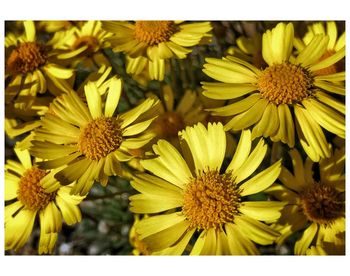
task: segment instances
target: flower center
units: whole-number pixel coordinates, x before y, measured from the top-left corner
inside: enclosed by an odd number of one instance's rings
[[[84,36],[77,38],[72,47],[73,49],[77,49],[86,45],[89,47],[85,50],[85,54],[86,54],[90,55],[97,51],[99,47],[99,43],[98,39],[92,36]]]
[[[287,63],[278,64],[267,67],[258,78],[258,83],[257,81],[258,88],[262,96],[271,102],[273,102],[277,105],[282,104],[290,104],[301,101],[306,98],[311,94],[309,90],[312,86],[313,82],[312,78],[309,72],[305,69],[299,66],[293,64]]]
[[[201,173],[197,178],[192,179],[185,189],[184,198],[183,212],[189,221],[191,226],[199,229],[220,228],[222,224],[234,221],[234,216],[238,214],[238,210],[240,203],[240,192],[235,183],[232,183],[231,174],[221,174],[217,171],[209,171]]]
[[[303,211],[306,216],[310,221],[322,224],[327,224],[332,223],[336,219],[340,217],[344,216],[345,206],[344,197],[343,193],[338,192],[334,187],[327,185],[317,183],[310,188],[304,191],[301,196],[301,204]]]
[[[21,178],[19,184],[19,188],[17,193],[18,197],[18,200],[22,202],[25,206],[27,208],[31,210],[39,210],[45,208],[50,202],[54,200],[56,196],[56,192],[52,193],[46,193],[40,184],[40,180],[47,174],[44,170],[39,169],[35,167],[33,167],[25,171],[25,172]]]
[[[88,158],[92,160],[98,160],[106,156],[110,153],[118,149],[122,141],[121,123],[119,119],[115,117],[102,117],[92,121],[87,125],[83,128],[80,134],[78,142],[78,147],[81,152]]]
[[[162,114],[158,116],[158,117],[154,122],[155,127],[155,131],[157,134],[159,138],[168,139],[172,138],[173,137],[178,137],[178,132],[184,129],[185,125],[184,121],[182,117],[179,113],[175,112],[166,112]]]
[[[33,71],[42,65],[46,63],[47,59],[47,55],[46,53],[45,46],[34,42],[26,42],[19,44],[19,46],[12,51],[7,61],[7,67],[9,71],[15,74],[25,74]]]
[[[136,21],[135,26],[135,32],[134,34],[136,39],[141,42],[144,42],[150,46],[156,45],[162,42],[168,41],[172,34],[176,31],[176,27],[173,21]]]
[[[344,69],[341,61],[338,61],[338,62],[327,67],[316,71],[315,74],[318,75],[325,75],[332,74],[343,71]],[[331,56],[336,53],[334,50],[328,50],[321,56],[322,57],[318,60],[321,61]]]

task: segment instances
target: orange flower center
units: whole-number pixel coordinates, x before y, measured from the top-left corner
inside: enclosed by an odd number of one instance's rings
[[[33,71],[40,66],[45,64],[47,60],[47,56],[45,46],[34,42],[25,42],[19,44],[19,46],[12,51],[7,61],[7,68],[11,73],[16,74],[25,74]]]
[[[98,51],[99,47],[99,43],[98,39],[92,36],[81,36],[83,37],[79,37],[75,42],[72,47],[73,49],[77,49],[84,46],[88,46],[89,47],[85,50],[85,54],[91,55],[92,54],[97,51]]]
[[[192,180],[185,189],[184,198],[183,212],[189,221],[192,228],[193,227],[199,229],[220,228],[225,223],[231,222],[234,220],[234,216],[238,214],[238,210],[240,203],[240,192],[235,183],[233,182],[230,174],[221,174],[217,171],[207,171],[209,172],[204,172]]]
[[[122,138],[121,123],[119,119],[114,117],[102,117],[92,121],[87,125],[83,128],[80,134],[78,142],[78,147],[81,152],[88,158],[92,160],[99,160],[119,148],[122,142]]]
[[[26,170],[24,174],[21,178],[19,184],[19,188],[17,193],[18,197],[18,200],[22,202],[25,206],[27,208],[31,210],[40,210],[46,207],[50,202],[54,200],[56,196],[56,192],[52,193],[46,193],[40,184],[40,180],[47,174],[44,170],[39,169],[35,167],[33,167],[27,170]]]
[[[172,34],[176,31],[176,27],[173,21],[136,21],[135,26],[135,32],[134,34],[136,39],[141,42],[144,42],[150,46],[156,45],[162,42],[168,41]]]
[[[311,94],[310,89],[313,83],[312,77],[308,71],[301,67],[293,64],[287,63],[278,64],[267,67],[258,78],[257,84],[261,95],[265,98],[271,102],[273,102],[277,105],[282,104],[292,104],[296,102],[299,102],[306,98]]]
[[[344,194],[339,192],[333,187],[328,185],[315,183],[313,186],[303,192],[301,196],[301,205],[304,213],[309,220],[321,224],[330,224],[336,219],[344,216],[345,206],[344,198]]]
[[[159,138],[168,139],[175,137],[178,137],[178,132],[184,129],[185,128],[185,124],[183,118],[180,113],[174,112],[165,112],[157,117],[153,124],[154,124],[155,131],[157,134]]]

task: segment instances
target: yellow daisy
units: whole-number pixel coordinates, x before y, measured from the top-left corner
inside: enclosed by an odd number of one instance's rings
[[[147,65],[151,79],[163,80],[165,72],[165,60],[172,58],[184,59],[193,49],[189,48],[199,44],[201,40],[208,37],[212,28],[210,22],[189,22],[189,23],[177,21],[138,21],[134,22],[102,21],[102,27],[114,35],[107,39],[111,44],[114,51],[119,52],[123,52],[128,56],[127,73],[134,74],[140,74]]]
[[[304,35],[303,39],[295,38],[294,41],[294,45],[300,53],[312,40],[315,36],[319,34],[324,35],[328,35],[329,39],[327,46],[327,50],[324,53],[320,58],[321,61],[333,55],[342,49],[345,45],[345,31],[338,37],[338,29],[336,23],[333,21],[325,22],[325,23],[321,22],[315,23],[308,27],[308,32]],[[321,69],[317,71],[315,71],[315,75],[326,75],[344,71],[345,67],[345,60],[344,58],[339,61],[327,67]]]
[[[263,136],[268,137],[274,142],[281,141],[294,148],[295,142],[295,127],[298,134],[300,142],[305,151],[312,160],[316,162],[321,158],[329,157],[330,153],[326,138],[321,127],[340,137],[345,138],[345,103],[329,95],[330,93],[345,96],[345,88],[343,83],[338,83],[345,80],[345,72],[323,75],[314,75],[319,70],[334,64],[345,56],[345,47],[341,48],[337,53],[319,62],[321,56],[325,53],[329,40],[328,36],[316,35],[301,53],[296,57],[291,55],[293,47],[294,29],[292,24],[279,23],[274,29],[268,31],[263,34],[262,49],[263,58],[268,65],[263,71],[247,62],[232,56],[221,59],[207,58],[203,71],[209,76],[219,81],[215,83],[203,82],[204,96],[216,99],[234,99],[235,102],[220,108],[211,109],[214,115],[233,117],[225,126],[226,130],[239,130],[252,127],[252,138]]]
[[[128,151],[141,147],[150,141],[155,136],[150,133],[142,134],[155,118],[149,118],[141,121],[137,119],[157,103],[155,99],[146,99],[143,103],[124,113],[120,114],[115,112],[121,95],[122,85],[121,79],[114,77],[104,82],[108,84],[105,100],[102,100],[101,93],[98,88],[96,82],[88,82],[85,87],[85,93],[87,105],[73,92],[62,95],[54,100],[51,108],[54,114],[46,113],[42,120],[42,126],[35,131],[35,137],[31,151],[34,156],[44,159],[39,165],[43,168],[56,168],[67,164],[65,169],[57,173],[55,177],[63,183],[77,181],[76,185],[72,188],[72,193],[84,195],[88,193],[92,185],[92,180],[96,180],[105,186],[108,181],[108,176],[121,174],[121,162],[129,161],[133,157]],[[103,83],[100,87],[107,87]]]
[[[21,163],[11,160],[7,160],[5,167],[5,244],[5,250],[18,250],[24,246],[31,235],[35,220],[38,215],[40,223],[40,237],[38,250],[39,254],[52,253],[59,233],[61,229],[63,220],[69,225],[73,225],[81,220],[81,214],[78,205],[83,199],[83,197],[70,195],[71,185],[63,187],[54,179],[53,174],[49,171],[39,169],[36,165],[32,163],[28,150],[21,150],[14,148],[15,152]],[[43,181],[56,183],[59,188],[49,193],[45,192],[41,184]]]
[[[157,139],[164,139],[171,141],[178,138],[178,132],[182,130],[187,126],[191,126],[200,121],[204,120],[206,116],[202,106],[198,104],[198,96],[196,92],[188,89],[186,90],[180,100],[176,104],[174,93],[172,89],[169,85],[162,86],[161,100],[157,110],[158,117],[154,120],[150,127],[150,131],[154,131],[157,135]]]
[[[345,175],[344,171],[345,161],[345,149],[336,149],[331,157],[327,159],[322,159],[319,163],[319,170],[313,174],[314,163],[308,157],[303,164],[302,158],[298,151],[294,149],[289,152],[292,160],[294,175],[283,166],[279,179],[284,185],[275,184],[266,191],[278,199],[289,202],[283,211],[281,217],[275,226],[282,234],[278,240],[279,245],[292,233],[303,229],[303,233],[300,239],[295,243],[294,253],[298,255],[306,254],[308,248],[311,246],[321,247],[328,254],[344,254],[345,238]]]
[[[73,76],[73,70],[61,67],[55,63],[55,59],[56,53],[46,45],[37,40],[35,26],[32,21],[23,21],[25,31],[23,35],[19,36],[12,33],[8,34],[5,39],[5,78],[8,83],[5,89],[5,103],[11,103],[14,101],[23,109],[31,106],[32,102],[28,100],[27,96],[36,96],[37,93],[45,93],[48,89],[51,93],[60,92],[67,92],[66,85],[62,84],[67,79]]]
[[[236,42],[237,46],[230,47],[227,51],[227,54],[231,55],[244,60],[252,64],[256,67],[260,69],[266,67],[267,65],[263,59],[262,54],[262,39],[261,34],[256,32],[252,37],[241,36],[236,39]]]
[[[280,173],[281,165],[279,161],[247,180],[256,170],[262,161],[268,149],[262,137],[252,152],[251,133],[248,129],[242,132],[239,144],[233,157],[226,169],[222,168],[226,147],[226,138],[222,123],[209,123],[207,129],[201,123],[180,132],[179,135],[184,145],[183,157],[175,147],[165,140],[160,140],[152,147],[157,158],[141,160],[142,167],[154,174],[144,173],[136,174],[131,184],[140,193],[130,197],[130,210],[135,213],[150,214],[156,214],[140,221],[136,226],[136,232],[140,235],[140,239],[147,244],[148,248],[153,254],[172,255],[181,255],[189,243],[193,246],[190,255],[236,255],[255,254],[259,253],[254,243],[263,245],[272,244],[278,235],[275,231],[261,221],[272,222],[278,219],[285,203],[272,201],[247,201],[245,196],[263,191],[273,183]]]
[[[48,43],[55,49],[63,50],[65,52],[59,55],[58,54],[58,59],[69,59],[75,67],[80,62],[84,61],[84,66],[89,68],[98,67],[102,65],[108,65],[109,63],[108,59],[101,53],[101,50],[109,46],[109,44],[105,39],[111,35],[101,28],[101,21],[86,21],[80,28],[75,26],[65,31],[56,32],[53,38]]]

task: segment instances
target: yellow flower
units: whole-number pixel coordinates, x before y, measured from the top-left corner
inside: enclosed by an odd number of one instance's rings
[[[278,199],[289,202],[283,211],[281,217],[275,226],[282,234],[278,240],[279,245],[291,234],[296,231],[304,229],[303,236],[295,243],[294,253],[298,255],[305,254],[310,245],[314,245],[323,249],[328,254],[344,254],[345,238],[344,240],[345,228],[345,176],[344,172],[345,160],[345,149],[336,149],[331,157],[327,159],[322,159],[319,163],[319,173],[313,174],[314,164],[308,157],[303,164],[302,158],[298,151],[294,149],[289,152],[292,160],[294,175],[283,166],[279,179],[284,186],[276,184],[270,187],[267,191]]]
[[[75,92],[68,93],[56,98],[51,107],[53,114],[47,112],[42,119],[41,127],[35,131],[35,137],[31,151],[34,156],[44,159],[39,165],[43,168],[56,168],[67,164],[63,170],[57,173],[55,177],[64,183],[68,182],[77,181],[73,188],[71,193],[84,195],[88,193],[92,185],[92,180],[96,180],[107,186],[108,176],[121,174],[121,162],[126,162],[134,157],[128,151],[142,147],[155,136],[149,133],[142,134],[155,118],[138,120],[139,117],[153,107],[157,102],[152,99],[147,99],[142,103],[134,108],[122,114],[115,113],[121,94],[122,84],[121,80],[114,77],[101,84],[90,82],[85,85],[86,105]],[[100,90],[108,90],[103,96],[108,95],[102,98]],[[101,89],[96,86],[100,85]]]
[[[315,36],[319,34],[324,35],[328,35],[329,39],[327,46],[327,50],[324,53],[320,58],[321,61],[327,58],[341,50],[345,45],[345,31],[338,37],[338,31],[336,23],[334,21],[326,22],[326,30],[322,22],[315,23],[308,27],[308,31],[305,35],[302,40],[298,38],[294,38],[294,45],[300,53],[312,40]],[[345,59],[343,59],[327,67],[321,69],[317,71],[315,71],[315,75],[322,75],[333,74],[339,72],[344,71],[345,67]]]
[[[237,46],[230,47],[227,51],[227,54],[231,55],[244,60],[254,65],[255,67],[260,68],[265,68],[267,65],[263,59],[262,54],[262,39],[261,34],[256,32],[252,37],[241,36],[236,39]]]
[[[123,52],[128,56],[127,73],[134,74],[140,74],[147,65],[151,79],[163,80],[165,72],[165,60],[172,58],[184,59],[192,51],[191,47],[199,44],[203,39],[208,37],[212,28],[210,22],[193,22],[189,23],[174,21],[138,21],[131,23],[127,22],[107,21],[102,21],[102,27],[106,30],[114,34],[112,37],[107,39],[111,44],[115,52]]]
[[[263,245],[272,244],[278,235],[275,231],[261,221],[272,222],[278,219],[284,203],[272,201],[248,201],[243,197],[263,191],[273,183],[280,173],[281,162],[279,161],[247,180],[256,170],[262,161],[267,151],[267,147],[262,138],[251,152],[251,132],[247,130],[242,132],[239,144],[233,157],[226,169],[222,168],[226,147],[226,138],[222,123],[209,124],[207,129],[201,123],[180,132],[179,135],[184,143],[183,157],[177,149],[165,140],[160,140],[153,147],[156,158],[142,160],[141,163],[144,168],[152,173],[142,173],[135,176],[131,184],[140,193],[130,197],[130,208],[131,212],[153,215],[138,222],[136,230],[142,240],[153,254],[172,255],[181,255],[192,239],[194,243],[190,255],[231,255],[259,254],[254,242]]]
[[[60,186],[54,178],[52,172],[40,169],[32,162],[28,150],[21,150],[14,148],[15,152],[21,163],[12,160],[8,160],[5,166],[5,200],[7,203],[5,207],[5,250],[18,250],[24,246],[31,234],[36,217],[39,216],[40,226],[39,254],[48,253],[52,253],[59,233],[61,229],[63,220],[69,225],[73,225],[81,220],[81,214],[78,205],[83,199],[83,197],[70,195],[71,185],[65,186]],[[44,181],[53,182],[57,184],[58,188],[50,193],[44,191],[41,182]]]
[[[28,101],[28,96],[36,96],[37,93],[44,93],[48,90],[54,94],[68,91],[63,83],[73,75],[73,70],[62,67],[54,63],[55,52],[46,45],[37,40],[35,26],[32,21],[23,21],[25,33],[19,37],[12,33],[8,34],[5,39],[6,54],[5,69],[5,77],[9,82],[5,89],[5,104],[14,102],[18,103],[14,106],[25,109],[31,106],[32,101]]]
[[[65,52],[57,56],[58,59],[69,59],[75,67],[80,62],[84,62],[85,67],[94,68],[97,64],[99,68],[102,65],[109,65],[109,61],[105,58],[101,52],[101,48],[106,48],[109,44],[106,40],[111,34],[102,29],[100,21],[87,21],[80,27],[75,26],[65,31],[56,32],[53,38],[48,43],[55,49],[63,50]]]
[[[268,137],[274,142],[281,141],[294,148],[295,142],[295,127],[298,134],[300,142],[305,151],[312,160],[316,162],[321,158],[329,157],[330,153],[326,138],[321,127],[340,137],[345,138],[345,102],[332,97],[329,93],[345,96],[345,88],[342,82],[345,78],[345,72],[323,75],[314,75],[317,71],[334,64],[345,56],[345,46],[333,55],[320,61],[320,57],[325,53],[329,40],[328,36],[316,35],[312,40],[296,58],[291,55],[293,47],[294,29],[292,24],[279,23],[275,28],[264,33],[262,44],[262,55],[268,66],[263,71],[238,58],[231,56],[222,59],[208,58],[203,70],[207,75],[219,81],[215,83],[203,82],[204,95],[211,98],[224,100],[235,99],[235,102],[220,108],[211,109],[214,115],[233,117],[225,126],[226,130],[239,130],[252,127],[252,138],[263,136]],[[294,111],[294,117],[290,110]]]
[[[151,125],[150,130],[156,133],[158,139],[165,139],[171,142],[178,139],[178,132],[182,130],[187,126],[191,126],[200,121],[204,120],[207,114],[204,111],[202,105],[198,104],[198,96],[196,92],[191,90],[187,89],[176,105],[175,101],[175,97],[174,93],[172,89],[169,85],[165,85],[162,89],[161,96],[161,100],[157,110],[158,117],[155,119]]]

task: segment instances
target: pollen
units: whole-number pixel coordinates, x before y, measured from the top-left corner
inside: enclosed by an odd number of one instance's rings
[[[159,138],[168,139],[175,137],[178,137],[178,132],[184,129],[185,128],[185,124],[182,115],[176,112],[172,112],[170,111],[162,114],[157,117],[153,124],[154,124],[155,131],[157,134]]]
[[[81,152],[88,158],[92,160],[99,160],[119,148],[122,142],[121,122],[118,118],[114,117],[102,117],[96,119],[92,121],[84,127],[81,131],[78,142],[78,147]]]
[[[47,56],[45,46],[34,42],[26,42],[19,44],[19,46],[12,51],[7,61],[7,68],[11,73],[16,74],[25,74],[29,72],[33,72],[35,70],[39,67],[45,64],[47,60]]]
[[[265,98],[271,102],[275,103],[276,105],[283,104],[291,104],[302,101],[304,99],[310,96],[312,92],[310,89],[313,84],[313,80],[310,73],[305,69],[299,66],[293,64],[287,63],[278,64],[267,67],[258,78],[257,84],[261,95]]]
[[[134,34],[136,39],[141,42],[145,42],[147,45],[151,46],[159,44],[159,43],[168,41],[172,34],[176,33],[176,26],[173,21],[136,21],[135,26],[135,30]]]
[[[77,49],[84,46],[88,46],[86,50],[85,49],[85,54],[90,55],[97,51],[99,48],[99,43],[98,39],[93,36],[84,36],[77,38],[72,47],[73,49]]]
[[[235,183],[233,182],[230,174],[219,174],[219,172],[214,170],[201,173],[200,175],[190,181],[185,189],[184,198],[183,212],[189,221],[191,227],[199,229],[221,228],[224,223],[233,222],[234,216],[238,214],[240,203],[240,192]]]
[[[344,216],[345,208],[344,194],[339,192],[333,187],[328,185],[315,183],[314,185],[303,192],[300,197],[302,209],[307,218],[311,221],[321,224],[330,224],[336,219]]]
[[[46,193],[40,184],[40,180],[46,175],[46,171],[33,167],[25,171],[25,172],[21,178],[19,183],[18,196],[18,200],[22,202],[27,209],[34,210],[40,210],[46,207],[49,203],[55,199],[57,193]]]

